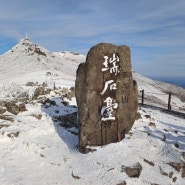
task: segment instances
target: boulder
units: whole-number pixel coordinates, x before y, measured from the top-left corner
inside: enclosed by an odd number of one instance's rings
[[[135,178],[139,178],[140,175],[142,170],[142,167],[140,163],[136,163],[134,166],[130,167],[126,167],[122,166],[122,170],[125,171],[126,174],[130,177]]]
[[[20,112],[19,107],[15,102],[7,102],[6,105],[7,111],[11,113],[16,115]]]
[[[42,86],[38,87],[37,87],[34,92],[33,99],[35,100],[39,97],[37,96],[44,95],[44,87]]]
[[[130,50],[128,46],[117,46],[106,43],[100,43],[90,49],[86,58],[86,62],[79,65],[77,72],[75,87],[75,92],[77,101],[80,130],[79,143],[80,147],[103,145],[119,141],[125,137],[125,134],[129,132],[135,120],[137,113],[137,95],[138,91],[137,84],[132,77],[131,61]]]
[[[5,106],[7,109],[7,111],[11,113],[16,115],[20,112],[26,111],[26,108],[24,103],[9,102],[6,102]]]

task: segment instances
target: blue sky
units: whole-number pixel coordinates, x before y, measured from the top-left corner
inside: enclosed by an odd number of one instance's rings
[[[51,51],[63,51],[67,50],[79,52],[83,54],[87,54],[88,50],[94,45],[101,42],[105,42],[112,43],[116,45],[128,45],[131,50],[132,65],[133,69],[142,74],[148,76],[185,76],[185,0],[51,0],[0,0],[0,55],[16,44],[20,39],[25,38],[26,32],[32,41],[46,48]]]

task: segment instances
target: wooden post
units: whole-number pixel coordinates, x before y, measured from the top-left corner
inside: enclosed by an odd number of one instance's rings
[[[140,91],[142,92],[142,102],[141,102],[143,106],[144,102],[144,90]]]
[[[171,111],[171,92],[169,92],[168,105],[168,110]]]

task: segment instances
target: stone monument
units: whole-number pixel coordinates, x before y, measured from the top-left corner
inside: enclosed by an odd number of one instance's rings
[[[79,146],[81,149],[87,146],[100,146],[122,140],[129,131],[134,123],[137,111],[137,94],[138,96],[137,84],[132,77],[131,61],[130,50],[128,46],[117,46],[106,43],[100,43],[91,48],[87,55],[86,62],[79,65],[77,73],[75,88],[78,109],[79,125]]]

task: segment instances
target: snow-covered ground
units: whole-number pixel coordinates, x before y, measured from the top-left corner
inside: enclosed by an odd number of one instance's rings
[[[185,184],[185,115],[183,111],[181,117],[164,112],[159,109],[138,106],[138,118],[135,122],[131,130],[124,140],[101,147],[93,147],[96,151],[86,154],[82,154],[78,152],[78,129],[74,127],[67,128],[60,126],[60,121],[55,117],[72,113],[77,111],[75,97],[67,99],[61,96],[61,89],[65,87],[69,88],[74,86],[76,70],[79,63],[85,61],[85,57],[79,54],[68,52],[52,53],[37,45],[37,48],[40,48],[41,54],[33,52],[35,47],[29,40],[23,40],[10,51],[0,57],[0,85],[1,89],[0,96],[0,100],[12,100],[23,92],[33,92],[37,86],[26,86],[27,81],[41,84],[45,81],[50,89],[56,84],[57,90],[51,90],[50,93],[41,96],[41,98],[50,99],[49,103],[42,103],[36,100],[31,100],[26,103],[27,110],[16,115],[6,111],[3,115],[12,119],[9,120],[0,119],[0,184],[5,185],[67,185],[71,184],[88,185],[116,185],[120,184],[135,185],[168,185],[172,184],[181,185]],[[154,81],[135,73],[133,75],[137,82],[140,90],[145,89],[154,93],[147,101],[151,103],[156,94],[166,93],[169,89],[175,91],[172,104],[183,108],[185,105],[181,97],[174,96],[179,92],[183,94],[184,89],[180,89],[170,85]],[[133,167],[139,164],[142,168],[139,177],[129,177],[125,171],[125,167]],[[69,105],[65,107],[62,101],[68,101]],[[153,105],[158,105],[155,101]]]
[[[76,147],[78,143],[78,137],[69,131],[77,132],[76,128],[67,129],[59,125],[59,123],[52,120],[53,114],[52,108],[49,113],[42,108],[39,103],[34,105],[27,105],[27,111],[19,114],[14,118],[14,122],[0,120],[0,154],[1,158],[0,165],[0,182],[5,185],[14,184],[14,185],[27,184],[39,185],[42,184],[46,185],[59,184],[100,184],[104,184],[111,185],[118,184],[125,181],[130,185],[141,184],[177,184],[181,185],[185,183],[185,179],[181,177],[182,173],[182,168],[179,172],[169,165],[172,162],[180,163],[185,162],[185,132],[184,119],[168,114],[162,113],[157,110],[141,108],[139,111],[141,118],[135,122],[132,129],[125,139],[120,142],[101,147],[95,147],[96,151],[92,153],[84,154],[79,153]],[[130,178],[122,170],[123,166],[133,166],[139,162],[143,168],[139,178]],[[64,106],[58,107],[53,107],[61,112],[64,112]],[[34,115],[41,115],[39,119]],[[170,173],[173,176],[169,177]]]
[[[171,93],[171,109],[175,111],[181,111],[185,112],[185,89],[181,87],[175,85],[164,83],[165,82],[155,81],[153,80],[143,76],[142,75],[137,73],[133,73],[133,76],[135,80],[136,80],[138,84],[139,96],[139,102],[141,102],[141,91],[144,90],[144,103],[160,107],[168,108],[168,103],[169,93]]]

